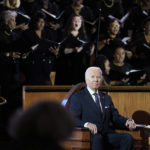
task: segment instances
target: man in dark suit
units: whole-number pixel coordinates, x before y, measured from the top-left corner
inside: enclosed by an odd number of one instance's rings
[[[117,147],[121,150],[131,150],[132,146],[133,140],[131,135],[126,133],[117,133],[112,129],[115,127],[120,128],[124,128],[124,129],[128,127],[131,130],[136,128],[136,125],[133,120],[124,117],[120,115],[119,114],[117,110],[114,106],[110,96],[99,91],[98,88],[100,87],[102,78],[102,72],[100,68],[98,67],[91,67],[86,70],[85,75],[85,79],[87,86],[86,88],[78,92],[74,95],[72,96],[71,101],[69,107],[77,119],[76,124],[76,125],[80,127],[84,127],[88,128],[91,132],[91,142],[92,150],[104,150],[104,147],[107,147],[106,150],[111,150],[107,146]]]

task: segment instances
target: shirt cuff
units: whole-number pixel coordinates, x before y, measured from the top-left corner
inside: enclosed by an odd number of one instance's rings
[[[134,120],[132,119],[127,119],[126,123],[127,121],[131,121],[134,122]]]
[[[87,128],[88,123],[87,121],[84,125],[85,128]]]
[[[127,119],[125,123],[125,126],[129,120],[130,121],[134,122],[134,120],[132,119]]]

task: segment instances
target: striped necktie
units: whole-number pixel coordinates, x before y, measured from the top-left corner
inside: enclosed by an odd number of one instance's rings
[[[101,105],[100,104],[99,98],[97,93],[92,94],[95,96],[95,102],[98,108],[101,112],[103,112],[102,109]]]

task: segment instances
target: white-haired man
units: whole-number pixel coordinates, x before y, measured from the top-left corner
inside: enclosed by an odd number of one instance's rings
[[[120,115],[119,114],[117,110],[114,106],[110,96],[101,92],[98,90],[101,84],[102,76],[102,72],[100,68],[98,67],[90,67],[86,70],[85,75],[85,79],[87,86],[86,88],[78,92],[74,95],[72,97],[70,104],[70,109],[74,114],[77,119],[77,126],[84,127],[88,128],[91,132],[91,142],[92,150],[104,150],[104,149],[108,150],[108,145],[113,147],[117,147],[121,150],[131,150],[132,148],[133,139],[131,135],[126,133],[116,133],[113,129],[113,127],[125,128],[129,127],[131,129],[135,129],[136,125],[133,120],[131,120]]]

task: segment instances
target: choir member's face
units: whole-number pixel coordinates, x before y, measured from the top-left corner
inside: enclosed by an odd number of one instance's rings
[[[100,87],[102,78],[102,74],[101,74],[100,70],[96,69],[90,69],[87,74],[86,78],[85,78],[87,86],[94,91],[98,89]]]
[[[16,27],[16,18],[12,16],[8,22],[7,23],[8,28],[11,30],[15,29]]]
[[[110,64],[109,60],[106,60],[104,64],[105,68],[105,72],[108,76],[109,75],[110,69]]]
[[[150,21],[148,21],[145,26],[145,33],[150,33]]]
[[[122,48],[118,48],[115,50],[114,59],[116,63],[123,63],[125,59],[125,50]]]
[[[120,27],[119,23],[116,21],[112,22],[110,25],[110,29],[109,27],[111,34],[113,34],[117,35],[119,33]]]
[[[73,18],[72,23],[72,29],[77,31],[81,28],[82,22],[82,21],[80,16],[77,16]]]
[[[44,26],[45,26],[45,22],[44,19],[40,18],[37,23],[37,29],[39,30],[43,30]]]
[[[9,2],[11,5],[15,5],[17,2],[17,0],[9,0]]]
[[[74,2],[74,4],[79,5],[83,3],[83,0],[73,0]]]

